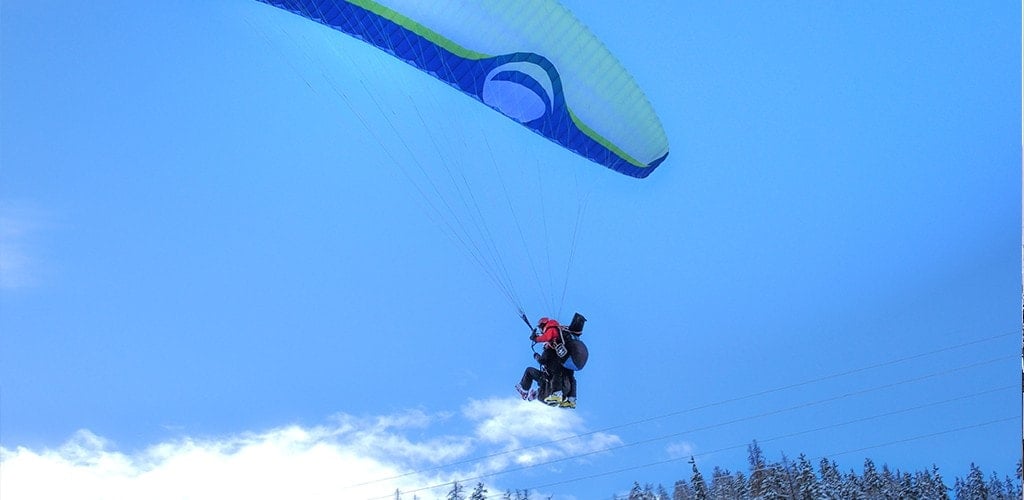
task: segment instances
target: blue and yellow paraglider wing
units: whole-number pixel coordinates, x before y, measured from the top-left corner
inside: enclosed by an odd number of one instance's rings
[[[454,0],[443,2],[425,2],[414,0],[259,0],[346,33],[378,47],[470,95],[534,131],[595,162],[632,177],[645,178],[668,156],[668,142],[657,116],[631,76],[593,35],[555,0]]]

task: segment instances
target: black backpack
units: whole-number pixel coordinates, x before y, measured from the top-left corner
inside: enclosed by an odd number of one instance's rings
[[[568,328],[569,333],[577,336],[581,335],[583,330],[586,319],[584,316],[577,312],[574,315],[572,320]]]

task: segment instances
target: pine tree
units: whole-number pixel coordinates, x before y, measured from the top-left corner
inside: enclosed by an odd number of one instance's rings
[[[992,472],[988,481],[987,486],[989,494],[989,498],[993,500],[1008,500],[1013,497],[1008,496],[1012,493],[1012,484],[1007,484],[994,472]]]
[[[667,491],[664,486],[659,483],[656,490],[656,500],[671,500]]]
[[[790,499],[795,498],[797,494],[796,475],[795,466],[789,460],[787,454],[781,453],[782,461],[777,465],[776,469],[780,476],[779,480],[783,487],[784,498]]]
[[[930,496],[927,498],[934,498],[937,500],[950,500],[949,493],[949,488],[946,486],[937,466],[933,464],[932,469],[932,473],[933,483],[932,487],[933,489],[931,494],[935,496]]]
[[[914,477],[914,488],[918,498],[930,498],[927,496],[933,489],[933,480],[929,470],[915,472]]]
[[[948,489],[944,483],[937,466],[933,465],[931,469],[917,472],[916,476],[916,488],[921,498],[926,499],[930,499],[949,500]]]
[[[822,458],[819,463],[819,468],[821,479],[821,493],[822,497],[831,500],[838,500],[842,498],[840,493],[843,480],[837,465],[834,461],[830,461],[826,458]]]
[[[468,500],[486,500],[488,491],[485,487],[482,482],[478,482],[476,486],[470,496]]]
[[[633,485],[630,490],[628,496],[628,500],[638,500],[642,499],[642,489],[638,481],[634,481]]]
[[[963,479],[958,476],[954,481],[954,494],[956,499],[959,500],[966,498],[966,487]]]
[[[816,500],[822,497],[821,490],[818,480],[813,471],[813,467],[805,454],[801,453],[798,458],[796,477],[797,490],[796,497],[800,500]]]
[[[957,500],[985,500],[989,497],[987,485],[985,484],[984,475],[980,469],[972,462],[970,465],[970,470],[966,479],[956,478],[954,489]]]
[[[1006,490],[1009,497],[1015,499],[1015,500],[1019,499],[1024,498],[1024,491],[1022,491],[1022,485],[1019,476],[1017,481],[1012,480],[1009,476],[1006,476],[1004,482],[1006,486]]]
[[[911,473],[891,468],[884,463],[879,471],[872,459],[865,458],[862,476],[852,469],[846,474],[840,473],[836,462],[823,457],[819,463],[820,476],[815,474],[813,466],[804,454],[800,454],[796,462],[790,462],[784,453],[780,462],[767,462],[755,439],[748,447],[748,460],[752,467],[750,480],[741,472],[734,473],[716,466],[713,470],[710,487],[698,468],[694,457],[690,457],[691,470],[690,483],[685,479],[676,480],[671,497],[662,484],[655,486],[634,482],[628,500],[701,500],[714,499],[759,500],[864,499],[950,500],[951,494],[958,500],[998,500],[1021,499],[1024,486],[1022,460],[1018,460],[1015,480],[1007,475],[1003,480],[993,471],[987,478],[979,466],[971,462],[967,477],[956,477],[953,488],[947,487],[937,465]],[[462,486],[454,482],[447,500],[484,500],[487,492],[482,483],[478,483],[472,495],[467,499]],[[515,498],[510,491],[503,496],[506,500],[529,500],[529,492],[516,490]],[[395,490],[395,499],[400,500],[400,492]],[[759,493],[753,495],[755,487]]]
[[[507,490],[503,496],[504,500],[529,500],[530,495],[528,490]]]
[[[864,464],[864,470],[861,479],[862,491],[868,498],[881,498],[883,489],[882,480],[875,467],[874,463],[870,458],[866,458]]]
[[[463,492],[464,488],[458,481],[454,481],[451,489],[446,496],[447,500],[464,500],[464,496]]]
[[[883,464],[881,473],[882,493],[884,498],[896,500],[900,498],[898,494],[899,486],[899,471],[894,472],[889,468],[887,464]]]
[[[734,483],[736,486],[737,495],[735,500],[748,500],[751,498],[749,494],[749,484],[743,472],[737,471],[734,477]]]
[[[916,500],[922,498],[914,481],[910,473],[904,472],[900,476],[897,484],[896,493],[896,498],[911,500]]]
[[[728,470],[724,470],[717,466],[713,470],[712,480],[710,487],[710,498],[717,500],[732,500],[738,498],[738,493],[733,475]]]
[[[1019,480],[1015,481],[1009,476],[1005,476],[1004,483],[1006,487],[1007,495],[1011,498],[1016,499],[1014,500],[1024,498],[1024,492],[1021,487],[1021,483]]]
[[[1008,493],[1002,481],[995,472],[992,472],[987,486],[990,497],[993,500],[1001,500],[1008,499],[1007,495]]]
[[[852,500],[857,500],[866,499],[863,493],[861,481],[854,471],[850,469],[850,472],[845,476],[840,488],[840,498]]]
[[[641,488],[638,482],[635,482],[629,493],[628,500],[656,500],[656,496],[653,490],[653,486],[648,483]]]
[[[749,491],[749,495],[753,498],[757,498],[763,496],[764,483],[767,472],[767,468],[763,453],[755,439],[748,447],[748,464],[750,468]]]
[[[789,491],[790,489],[787,483],[787,474],[781,463],[774,463],[767,466],[766,474],[762,483],[762,492],[761,497],[765,500],[778,500],[790,498]]]
[[[626,497],[630,500],[638,500],[643,493],[640,489],[640,482],[634,481],[633,484],[633,488],[630,488],[630,494]]]
[[[691,455],[690,463],[692,466],[692,473],[691,482],[693,485],[695,500],[709,500],[709,494],[708,487],[702,475],[699,471],[694,458]]]
[[[656,500],[656,494],[655,496],[653,485],[646,483],[643,490],[643,500]]]
[[[694,496],[693,488],[684,480],[677,480],[674,485],[672,500],[693,500]]]

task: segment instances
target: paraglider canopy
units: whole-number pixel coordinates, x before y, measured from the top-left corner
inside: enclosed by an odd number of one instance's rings
[[[543,136],[588,159],[629,176],[644,178],[666,159],[668,152],[668,141],[657,116],[636,83],[599,40],[555,0],[451,0],[444,2],[424,2],[416,0],[259,0],[303,16],[370,43],[458,89]]]
[[[596,37],[556,0],[449,0],[428,3],[417,0],[258,0],[359,39],[445,83],[569,151],[626,176],[645,179],[668,155],[668,141],[657,116],[634,80]],[[314,49],[329,55],[328,66],[358,73],[376,108],[362,114],[350,102],[351,85],[330,88],[381,147],[382,153],[424,200],[424,213],[474,261],[522,317],[524,302],[520,295],[523,283],[530,280],[549,315],[558,314],[564,301],[589,196],[584,183],[602,177],[621,179],[575,161],[562,173],[551,167],[561,162],[547,153],[558,149],[529,146],[528,152],[539,151],[533,160],[498,150],[520,139],[504,140],[492,127],[499,119],[468,133],[443,115],[452,112],[458,97],[437,85],[444,102],[429,121],[420,111],[431,104],[424,86],[402,81],[402,71],[370,70],[347,57],[346,39],[324,35]],[[387,106],[382,106],[376,94],[389,87],[403,88],[417,120],[391,120]],[[519,196],[510,196],[509,181],[531,183]],[[575,185],[550,181],[570,171]],[[483,143],[483,154],[467,154],[466,150]],[[509,217],[492,215],[502,207],[507,204]],[[382,133],[367,124],[380,118]],[[553,243],[553,232],[565,237],[563,244]],[[503,174],[497,164],[508,163],[510,174]],[[531,164],[537,167],[536,178],[528,175]],[[518,235],[521,242],[508,241]]]

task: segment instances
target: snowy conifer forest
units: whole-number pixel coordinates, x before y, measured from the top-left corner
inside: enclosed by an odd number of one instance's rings
[[[777,461],[769,461],[755,440],[748,447],[749,470],[732,472],[713,465],[709,474],[701,470],[704,466],[691,458],[689,475],[679,479],[669,488],[661,484],[653,485],[648,482],[635,481],[627,492],[609,492],[607,498],[618,500],[818,500],[882,499],[961,500],[1018,500],[1022,498],[1022,464],[1019,460],[1012,476],[994,470],[986,471],[972,463],[967,471],[953,471],[957,475],[947,478],[935,465],[928,469],[907,471],[885,465],[878,466],[871,458],[865,458],[862,470],[840,470],[835,461],[824,457],[815,464],[802,453],[793,461],[783,454]],[[545,500],[551,497],[524,490],[510,490],[492,493],[480,482],[471,489],[455,482],[444,498],[448,500]],[[396,491],[396,500],[404,498]]]

